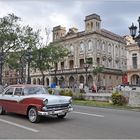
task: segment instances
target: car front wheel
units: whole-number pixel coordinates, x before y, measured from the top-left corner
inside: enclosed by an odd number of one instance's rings
[[[30,122],[35,123],[39,122],[40,121],[40,117],[37,112],[37,109],[35,107],[31,107],[28,112],[28,118]]]
[[[68,113],[64,113],[66,114],[60,115],[58,113],[57,117],[61,119],[63,119],[66,115]]]
[[[0,115],[4,115],[5,113],[5,111],[1,105],[0,106]]]

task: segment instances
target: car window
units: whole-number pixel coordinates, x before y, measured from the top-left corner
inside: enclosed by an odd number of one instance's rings
[[[16,88],[15,91],[14,95],[16,95],[21,96],[22,94],[22,88]]]
[[[48,94],[47,90],[45,88],[41,87],[27,87],[25,88],[24,89],[24,95],[28,95],[37,94]]]
[[[12,95],[13,94],[14,88],[9,88],[5,93],[5,95]]]

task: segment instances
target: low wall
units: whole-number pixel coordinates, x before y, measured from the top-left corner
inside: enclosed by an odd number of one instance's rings
[[[128,106],[135,107],[140,107],[140,91],[131,91],[129,95],[129,101]]]
[[[110,102],[111,100],[111,95],[113,94],[109,93],[86,93],[84,96],[85,100],[89,100],[100,101]]]

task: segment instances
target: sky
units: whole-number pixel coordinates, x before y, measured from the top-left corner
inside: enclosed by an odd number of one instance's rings
[[[127,28],[131,25],[133,21],[136,26],[138,26],[138,18],[140,15],[140,0],[122,0],[124,1],[118,0],[0,0],[0,18],[6,16],[11,13],[15,13],[14,14],[22,19],[22,24],[31,26],[35,29],[41,29],[42,31],[42,35],[45,39],[45,34],[44,29],[47,28],[51,30],[52,32],[53,27],[60,25],[66,28],[68,32],[68,29],[74,27],[78,28],[78,31],[84,31],[85,26],[84,22],[85,18],[85,16],[95,13],[99,15],[100,15],[102,21],[101,24],[101,28],[103,28],[117,34],[122,36],[130,34],[129,33],[129,29]]]

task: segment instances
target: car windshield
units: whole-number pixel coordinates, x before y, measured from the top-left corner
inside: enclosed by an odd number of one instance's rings
[[[49,94],[47,89],[42,86],[43,87],[39,86],[36,86],[32,87],[25,87],[23,91],[24,93],[24,95],[28,95],[39,94]]]

